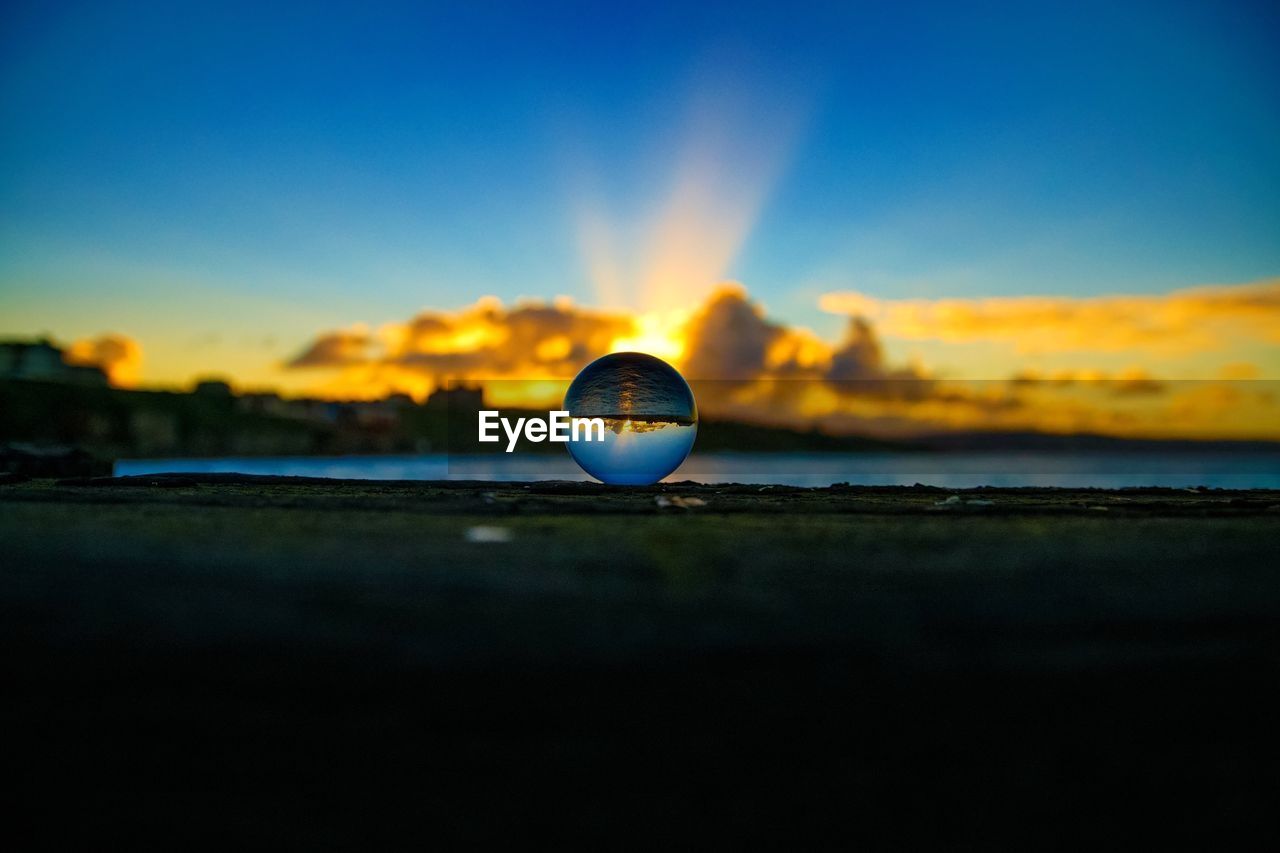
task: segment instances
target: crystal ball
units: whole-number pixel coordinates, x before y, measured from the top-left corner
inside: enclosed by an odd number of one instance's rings
[[[563,408],[574,418],[600,418],[604,422],[603,440],[597,440],[601,430],[588,427],[568,441],[568,450],[576,462],[591,476],[607,484],[646,485],[660,481],[679,467],[691,450],[697,433],[698,413],[691,389],[676,369],[660,359],[644,353],[624,352],[604,356],[583,367],[566,392]]]

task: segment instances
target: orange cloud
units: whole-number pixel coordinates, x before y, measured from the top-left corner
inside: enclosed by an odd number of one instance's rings
[[[1045,385],[1063,387],[1083,383],[1092,383],[1114,395],[1158,394],[1167,390],[1167,383],[1157,380],[1144,368],[1133,368],[1113,374],[1100,370],[1063,370],[1047,375],[1035,370],[1023,370],[1015,374],[1011,380],[1017,386],[1036,386]]]
[[[323,333],[301,353],[288,363],[290,367],[299,368],[317,367],[322,368],[329,368],[361,363],[368,359],[373,339],[366,331],[360,328]]]
[[[634,315],[583,308],[563,299],[552,303],[523,303],[509,309],[489,297],[456,312],[424,311],[405,323],[389,323],[373,332],[362,326],[320,334],[285,367],[322,369],[338,372],[324,392],[337,396],[373,397],[396,391],[422,396],[449,380],[509,380],[570,379],[591,360],[607,353],[627,349],[644,349],[671,361],[693,380],[809,379],[829,381],[918,379],[915,369],[888,367],[873,329],[864,320],[852,319],[844,341],[833,346],[809,331],[769,320],[739,284],[720,284],[703,305],[688,316],[673,316],[665,324],[661,315]]]
[[[119,387],[133,387],[137,385],[142,363],[142,349],[139,343],[125,335],[107,334],[91,339],[77,340],[66,349],[63,360],[68,364],[99,367],[107,376],[112,385]]]
[[[404,323],[388,323],[373,333],[360,326],[321,334],[285,366],[289,368],[322,368],[339,371],[324,390],[329,395],[366,398],[401,392],[421,397],[450,380],[526,380],[572,377],[582,366],[610,351],[613,342],[633,332],[636,324],[630,316],[584,309],[564,300],[549,303],[523,303],[507,310],[497,299],[487,298],[456,312],[424,311]]]
[[[588,362],[608,352],[639,348],[670,359],[690,381],[706,416],[809,428],[899,436],[951,430],[1030,430],[1156,437],[1280,438],[1280,409],[1266,384],[1162,381],[1139,366],[1117,372],[1078,370],[1041,374],[1024,370],[1008,380],[974,381],[938,379],[917,366],[890,364],[872,319],[853,315],[840,341],[828,342],[810,331],[770,319],[739,284],[721,284],[702,305],[685,315],[632,315],[584,308],[565,301],[520,304],[509,308],[490,298],[455,312],[425,311],[405,323],[389,323],[374,331],[359,326],[320,335],[287,366],[322,370],[329,382],[317,391],[331,397],[373,398],[400,391],[421,398],[450,380],[482,381],[491,404],[540,406],[561,400],[568,381]]]
[[[824,294],[819,304],[826,311],[867,317],[874,321],[884,335],[909,340],[935,340],[953,343],[992,341],[1011,343],[1022,353],[1077,351],[1112,352],[1143,350],[1169,354],[1220,349],[1244,339],[1271,344],[1280,343],[1280,278],[1246,285],[1202,287],[1155,295],[1120,295],[1083,298],[1067,297],[1010,297],[979,299],[881,300],[854,291]]]
[[[767,319],[759,306],[750,301],[744,288],[734,283],[724,283],[684,325],[685,351],[681,366],[686,375],[694,379],[728,380],[747,379],[821,379],[835,381],[922,378],[920,371],[910,367],[892,368],[887,365],[879,339],[873,327],[861,317],[852,318],[842,340],[837,345],[826,342],[808,330]]]

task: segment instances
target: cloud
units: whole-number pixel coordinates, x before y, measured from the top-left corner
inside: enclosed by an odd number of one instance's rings
[[[487,298],[455,312],[427,310],[402,323],[389,323],[372,332],[364,325],[320,333],[284,366],[289,369],[319,369],[335,375],[324,393],[339,396],[368,397],[403,391],[420,397],[447,381],[570,379],[586,364],[606,353],[641,346],[657,317],[582,308],[566,300],[522,303],[507,309],[497,299]],[[899,380],[920,378],[914,368],[889,369],[874,330],[864,320],[851,320],[845,340],[833,346],[809,331],[770,320],[739,284],[723,283],[691,315],[670,321],[655,344],[669,343],[671,352],[663,352],[690,380],[726,381],[803,379],[857,385],[851,380]]]
[[[743,379],[820,379],[834,381],[864,380],[921,379],[923,375],[913,367],[892,368],[887,365],[879,338],[871,324],[861,317],[851,318],[842,342],[832,345],[808,330],[767,319],[759,305],[750,300],[744,288],[734,283],[727,283],[719,286],[702,308],[691,317],[684,328],[685,350],[682,367],[686,375],[694,379],[736,380]]]
[[[496,299],[485,299],[459,313],[423,312],[405,326],[385,328],[381,333],[387,342],[388,360],[438,373],[463,373],[474,376],[529,378],[570,376],[590,361],[608,352],[614,340],[633,331],[634,323],[629,316],[583,309],[564,299],[551,303],[525,303],[506,310]]]
[[[1079,385],[1088,384],[1117,396],[1161,394],[1168,390],[1168,383],[1155,378],[1143,368],[1133,368],[1115,373],[1099,370],[1061,370],[1048,375],[1032,369],[1018,371],[1010,380],[1013,384],[1024,387],[1047,386],[1062,388]]]
[[[64,361],[69,364],[95,366],[103,370],[112,384],[118,387],[133,387],[137,385],[142,363],[142,348],[140,344],[127,336],[116,334],[106,334],[95,338],[80,339],[71,344],[64,353]]]
[[[760,308],[749,301],[744,289],[735,285],[722,285],[688,322],[685,328],[686,349],[683,365],[686,376],[695,379],[732,380],[757,378],[765,373],[770,350],[788,334],[784,327],[766,320]]]
[[[1246,362],[1233,362],[1222,366],[1219,371],[1219,378],[1226,380],[1249,380],[1258,379],[1262,373],[1257,365]]]
[[[569,380],[590,361],[609,352],[643,347],[646,340],[670,350],[649,349],[670,359],[692,383],[701,411],[710,418],[898,436],[954,430],[1033,430],[1155,436],[1258,437],[1280,434],[1276,406],[1265,387],[1228,389],[1212,382],[1175,383],[1159,379],[1140,366],[1117,372],[1079,370],[1041,374],[1024,369],[1007,380],[943,380],[917,366],[892,363],[881,343],[877,323],[861,313],[851,317],[839,341],[826,341],[810,331],[770,318],[739,284],[724,283],[689,314],[655,325],[664,315],[638,315],[585,308],[566,301],[521,303],[509,308],[491,297],[457,311],[424,311],[404,322],[387,324],[373,331],[359,325],[318,335],[286,366],[320,372],[329,384],[314,390],[328,397],[375,398],[398,392],[422,398],[451,379],[483,382],[490,404],[540,406],[561,398]]]
[[[1164,354],[1187,353],[1224,348],[1245,338],[1269,344],[1280,343],[1280,278],[1244,285],[1201,287],[1154,295],[1124,295],[1089,297],[1005,297],[981,299],[881,300],[854,291],[824,294],[819,305],[828,312],[865,317],[874,322],[883,335],[910,340],[936,340],[951,343],[994,341],[1012,344],[1021,354],[1074,351],[1113,352],[1141,350]]]
[[[336,331],[321,334],[300,354],[288,362],[288,366],[295,368],[331,368],[351,365],[365,362],[369,357],[373,340],[366,330],[358,328],[350,330]]]
[[[533,379],[570,377],[592,360],[610,351],[611,343],[634,331],[634,320],[630,316],[584,309],[564,300],[548,303],[523,303],[508,309],[495,299],[486,298],[456,312],[427,310],[402,323],[389,323],[372,332],[361,326],[321,333],[284,366],[289,369],[325,369],[338,372],[324,391],[332,396],[371,397],[398,392],[422,396],[449,380]]]
[[[796,427],[827,426],[844,429],[864,414],[850,415],[861,401],[918,400],[935,392],[931,380],[915,367],[889,365],[874,329],[864,320],[852,318],[842,339],[834,345],[807,330],[770,319],[739,284],[727,283],[720,285],[707,300],[682,326],[683,355],[678,364],[693,386],[702,411],[713,418],[731,418]]]

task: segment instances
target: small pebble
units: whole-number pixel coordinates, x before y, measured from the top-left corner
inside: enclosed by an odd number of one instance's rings
[[[655,497],[655,504],[660,508],[678,507],[685,508],[701,507],[707,505],[707,501],[696,497],[685,497],[677,495],[670,497],[663,495],[659,495]]]
[[[465,533],[465,540],[472,543],[505,543],[511,540],[512,533],[510,529],[498,526],[481,525],[468,528]]]

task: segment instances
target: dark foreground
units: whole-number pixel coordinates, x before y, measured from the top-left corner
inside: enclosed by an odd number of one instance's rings
[[[204,476],[0,484],[0,629],[6,661],[3,709],[7,774],[27,797],[55,807],[39,824],[45,841],[90,830],[110,849],[137,834],[379,849],[392,841],[468,841],[558,834],[598,842],[797,839],[825,832],[830,840],[1074,848],[1146,845],[1169,839],[1215,849],[1272,827],[1280,773],[1276,728],[1280,723],[1280,492],[986,490],[957,493],[931,489],[674,486],[620,490],[581,484],[459,484],[292,481]]]

